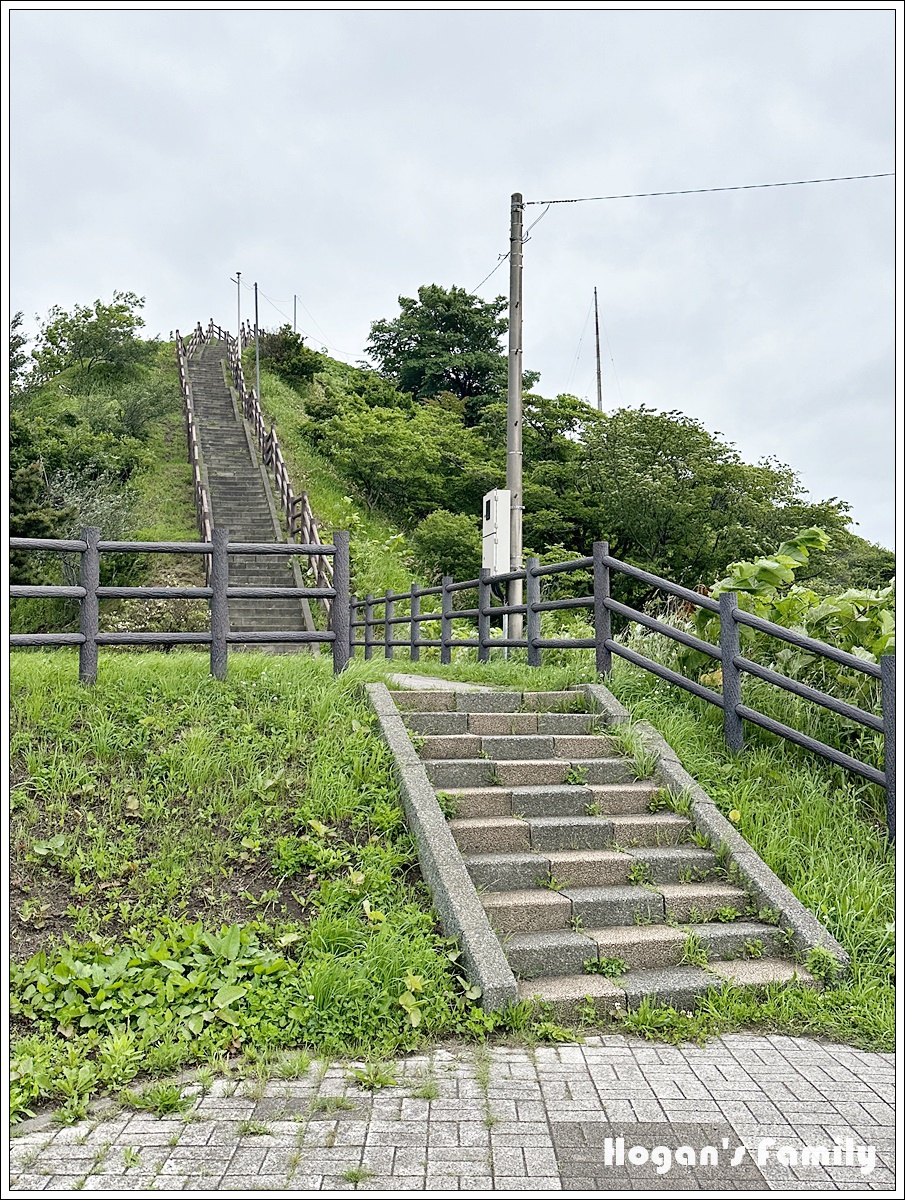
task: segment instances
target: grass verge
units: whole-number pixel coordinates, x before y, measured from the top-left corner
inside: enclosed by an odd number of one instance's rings
[[[141,1071],[158,1074],[245,1048],[314,1045],[322,1052],[381,1053],[413,1047],[427,1037],[487,1032],[500,1022],[475,1007],[459,980],[455,949],[437,930],[398,801],[388,749],[371,731],[372,718],[360,685],[375,674],[360,664],[334,679],[327,659],[235,654],[225,683],[210,679],[205,655],[179,651],[159,657],[102,654],[98,686],[79,687],[73,654],[13,654],[11,899],[13,1055],[11,1100],[14,1117],[56,1100],[69,1120],[82,1116],[94,1091],[125,1086]]]

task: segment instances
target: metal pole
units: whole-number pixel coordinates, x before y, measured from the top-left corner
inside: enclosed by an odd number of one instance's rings
[[[490,658],[490,641],[491,623],[490,610],[492,602],[492,594],[489,579],[491,575],[491,568],[482,568],[480,572],[480,579],[478,591],[478,638],[479,642],[478,655],[478,662],[488,662]]]
[[[601,370],[600,342],[599,329],[597,290],[595,285],[594,292],[595,328],[596,342],[596,361],[597,383],[597,407],[599,412],[602,412],[602,393]]]
[[[227,667],[229,621],[227,592],[229,567],[227,548],[229,529],[217,528],[212,531],[212,546],[210,576],[211,595],[210,604],[211,637],[210,652],[210,675],[216,679],[226,679]]]
[[[392,660],[394,656],[394,627],[392,621],[394,614],[394,602],[392,598],[393,592],[388,589],[385,593],[385,610],[384,633],[385,659]]]
[[[593,581],[596,670],[599,675],[610,675],[612,668],[612,654],[606,645],[607,641],[612,640],[611,613],[605,602],[610,598],[610,571],[604,560],[609,554],[609,543],[596,541],[593,545]]]
[[[293,332],[296,333],[297,315],[297,298],[295,294],[293,296]]]
[[[368,593],[366,597],[364,608],[364,619],[365,623],[364,628],[364,656],[366,660],[370,660],[373,652],[373,634],[374,630],[373,623],[374,599],[373,594]]]
[[[449,644],[452,636],[452,594],[449,588],[453,581],[452,576],[443,576],[442,580],[441,611],[441,649],[440,660],[441,664],[449,664],[451,660],[451,648]]]
[[[506,485],[511,497],[510,532],[510,572],[522,568],[522,354],[522,293],[523,197],[519,192],[511,195],[509,331],[508,381],[507,402],[507,466]],[[508,591],[509,606],[522,604],[522,580],[510,580]],[[520,614],[512,614],[509,624],[510,637],[521,638],[522,622]]]
[[[241,272],[237,270],[237,344],[240,357],[242,352],[241,331]]]
[[[733,592],[724,592],[719,595],[720,615],[720,637],[723,708],[725,742],[731,751],[737,753],[744,749],[743,721],[736,711],[736,707],[742,703],[741,684],[741,673],[733,660],[740,655],[739,627],[733,615],[738,602],[738,595]]]
[[[412,581],[410,595],[410,661],[415,662],[420,660],[420,647],[417,643],[420,638],[420,626],[418,618],[420,617],[420,597],[416,583]]]
[[[348,531],[333,531],[332,537],[336,550],[333,563],[333,586],[335,594],[331,608],[331,624],[334,635],[333,650],[333,660],[334,672],[338,673],[345,668],[351,657],[350,639],[351,627],[350,564],[350,535]]]
[[[258,285],[256,281],[254,285],[255,301],[255,356],[256,378],[256,392],[259,403],[261,398],[260,379],[259,331],[258,304]]]
[[[896,819],[895,803],[896,797],[896,738],[895,715],[895,655],[884,655],[880,658],[882,707],[884,730],[884,771],[886,778],[886,806],[888,833],[891,841],[895,841]]]
[[[541,613],[533,610],[535,606],[541,603],[540,584],[540,577],[534,573],[540,565],[539,558],[531,556],[527,561],[526,583],[527,619],[527,638],[528,642],[527,655],[528,666],[540,667],[542,663],[542,648],[532,644],[541,637]]]
[[[80,632],[84,638],[79,649],[79,680],[85,684],[94,684],[97,678],[98,660],[98,648],[96,639],[99,631],[99,605],[97,591],[99,584],[99,555],[98,544],[101,532],[99,527],[86,527],[81,530],[81,538],[87,545],[81,556],[79,576],[79,585],[85,589],[85,595],[80,602]]]

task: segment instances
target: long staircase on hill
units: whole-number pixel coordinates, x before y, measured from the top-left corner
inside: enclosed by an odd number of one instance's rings
[[[224,364],[226,349],[222,342],[208,341],[187,361],[202,456],[205,463],[213,526],[228,528],[231,542],[273,542],[286,540],[279,524],[268,479],[225,379]],[[250,632],[314,630],[314,625],[308,602],[303,599],[232,599],[228,605],[231,632]],[[292,565],[288,558],[259,555],[230,555],[229,582],[231,586],[289,588],[303,586],[298,567]]]
[[[781,931],[752,912],[748,894],[728,879],[715,852],[696,843],[690,820],[667,807],[665,795],[654,782],[635,778],[634,762],[606,732],[604,718],[587,710],[587,699],[581,692],[535,693],[410,691],[393,693],[492,926],[501,941],[523,998],[539,997],[552,1003],[560,1019],[574,1020],[590,997],[598,1014],[637,1007],[645,996],[687,1010],[709,989],[731,983],[752,987],[793,981],[815,987],[813,976],[785,955]]]

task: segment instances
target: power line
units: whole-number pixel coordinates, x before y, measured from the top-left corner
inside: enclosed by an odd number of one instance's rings
[[[499,261],[477,286],[472,289],[473,293],[478,291],[481,286],[498,270],[501,265],[509,259],[510,253],[508,252],[499,256]]]
[[[584,202],[636,198],[640,198],[746,190],[794,186],[822,183],[880,178],[895,176],[895,172],[888,172],[866,175],[858,175],[743,185],[686,189],[645,193],[621,194],[561,199],[525,201],[523,206],[537,205],[568,204]]]

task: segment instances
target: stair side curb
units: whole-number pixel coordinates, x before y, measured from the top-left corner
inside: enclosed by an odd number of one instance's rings
[[[393,755],[395,773],[400,784],[406,820],[415,838],[420,866],[445,933],[460,943],[470,981],[482,988],[481,1006],[490,1011],[518,1001],[518,984],[476,891],[424,768],[386,685],[382,683],[369,683],[365,688],[372,709],[377,717],[381,736]]]
[[[725,846],[745,885],[760,907],[773,909],[779,913],[781,927],[792,931],[795,948],[802,954],[815,947],[824,948],[835,957],[841,976],[850,972],[851,957],[815,916],[775,874],[721,812],[715,802],[682,765],[676,753],[664,737],[647,721],[639,721],[636,725],[643,747],[656,755],[657,765],[654,774],[658,782],[673,794],[685,793],[690,799],[693,825],[710,839],[713,850]],[[585,684],[583,689],[595,710],[607,716],[613,723],[622,724],[632,720],[628,711],[603,685]]]

